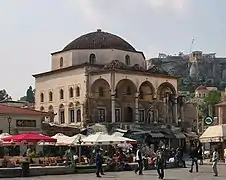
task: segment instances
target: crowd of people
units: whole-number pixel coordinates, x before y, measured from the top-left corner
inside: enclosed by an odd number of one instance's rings
[[[143,175],[143,171],[145,168],[145,164],[144,162],[145,158],[146,158],[150,159],[149,164],[150,163],[156,168],[159,179],[163,179],[165,174],[165,170],[167,165],[167,163],[173,163],[177,167],[182,167],[186,168],[186,163],[184,159],[184,153],[183,148],[179,147],[176,149],[171,149],[163,147],[158,148],[158,150],[154,153],[149,154],[147,158],[147,155],[143,150],[144,148],[140,145],[139,144],[136,150],[137,151],[132,150],[125,153],[121,150],[113,156],[117,159],[112,158],[115,159],[113,160],[120,162],[118,163],[127,162],[133,162],[133,156],[135,159],[136,164],[137,162],[137,166],[134,171],[134,172],[139,175]],[[202,165],[203,163],[203,150],[201,145],[196,145],[198,146],[191,146],[190,156],[191,162],[191,169],[188,171],[192,174],[194,166],[196,167],[196,172],[199,172],[199,164]],[[102,150],[98,149],[96,153],[96,165],[97,169],[96,173],[97,177],[101,177],[101,175],[104,175],[102,165],[104,161],[103,154],[104,154]],[[214,149],[212,156],[212,159],[213,165],[212,165],[214,176],[218,176],[217,165],[217,164],[219,157],[217,150],[218,149]],[[197,162],[199,161],[200,163]]]

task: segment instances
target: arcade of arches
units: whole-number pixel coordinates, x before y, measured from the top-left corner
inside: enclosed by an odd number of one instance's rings
[[[155,123],[166,122],[171,123],[176,122],[177,118],[177,107],[174,101],[176,95],[176,91],[172,84],[166,82],[166,83],[161,84],[156,90],[152,83],[148,81],[144,81],[141,85],[137,86],[135,83],[128,79],[123,79],[118,82],[115,86],[115,88],[111,88],[110,84],[104,79],[97,79],[91,86],[89,96],[89,112],[90,122],[110,122],[115,123],[121,122],[128,123],[136,121],[146,123]]]

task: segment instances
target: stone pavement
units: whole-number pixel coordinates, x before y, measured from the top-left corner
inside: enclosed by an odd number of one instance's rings
[[[95,174],[78,174],[68,175],[48,176],[37,177],[23,178],[11,178],[11,180],[63,180],[73,180],[77,179],[84,180],[90,180],[103,179],[108,180],[106,179],[119,180],[140,180],[138,179],[147,180],[153,180],[158,179],[155,169],[151,171],[144,171],[144,175],[142,176],[136,175],[135,173],[131,171],[127,172],[113,172],[106,173],[106,175],[101,178],[97,178],[96,179]],[[212,172],[211,166],[207,165],[204,165],[200,167],[200,172],[198,173],[192,173],[192,174],[188,172],[189,168],[181,169],[167,169],[166,172],[165,180],[210,180],[214,179],[221,180],[225,180],[226,178],[226,173],[225,166],[219,166],[219,177],[213,177]]]

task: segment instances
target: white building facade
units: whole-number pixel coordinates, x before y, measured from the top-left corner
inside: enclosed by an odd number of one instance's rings
[[[43,111],[51,111],[56,114],[54,121],[60,124],[68,124],[78,126],[82,126],[88,123],[118,123],[122,122],[129,123],[133,122],[148,123],[176,123],[178,116],[178,110],[176,101],[177,93],[177,84],[178,78],[170,76],[160,68],[152,67],[147,70],[145,58],[142,52],[137,51],[127,42],[118,36],[99,30],[83,35],[70,43],[61,51],[52,53],[52,66],[50,71],[34,75],[35,79],[35,87],[36,91],[35,96],[35,109]]]

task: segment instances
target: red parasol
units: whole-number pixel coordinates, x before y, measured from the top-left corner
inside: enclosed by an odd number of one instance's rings
[[[32,143],[37,143],[41,141],[44,142],[56,142],[57,140],[53,138],[47,136],[41,135],[43,134],[27,133],[23,133],[25,134],[14,135],[16,136],[11,136],[3,138],[2,139],[3,141],[8,142],[16,142],[23,143],[21,142]]]

